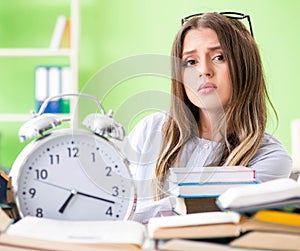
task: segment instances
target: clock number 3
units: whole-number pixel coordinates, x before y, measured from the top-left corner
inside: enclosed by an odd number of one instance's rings
[[[114,186],[111,188],[115,191],[112,193],[112,197],[113,196],[117,197],[119,194],[119,188],[116,186]]]

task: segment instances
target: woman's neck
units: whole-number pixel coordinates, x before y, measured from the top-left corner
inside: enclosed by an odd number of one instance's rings
[[[218,112],[214,111],[213,112],[202,109],[200,109],[200,114],[198,124],[199,133],[199,137],[202,138],[218,142],[222,140],[222,135],[221,130],[226,129],[222,127],[224,126],[219,127],[222,122],[222,118]]]

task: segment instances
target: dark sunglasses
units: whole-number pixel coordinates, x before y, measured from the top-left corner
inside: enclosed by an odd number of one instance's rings
[[[232,19],[237,19],[241,20],[243,19],[247,19],[249,26],[250,32],[252,36],[253,37],[254,37],[250,17],[249,15],[237,12],[217,12],[217,13],[225,16]],[[193,18],[199,17],[205,14],[206,13],[198,13],[196,14],[190,15],[181,19],[181,23],[182,25],[188,21]]]

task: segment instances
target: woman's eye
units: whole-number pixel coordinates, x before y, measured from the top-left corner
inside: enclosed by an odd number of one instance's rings
[[[214,57],[213,60],[216,61],[223,61],[224,60],[224,56],[222,55],[218,55]]]
[[[196,64],[196,60],[190,59],[191,60],[187,60],[183,62],[183,66],[186,67],[192,66]]]

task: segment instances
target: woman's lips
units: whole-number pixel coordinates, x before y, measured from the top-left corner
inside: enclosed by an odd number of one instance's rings
[[[201,84],[197,89],[197,91],[201,94],[208,94],[214,92],[217,88],[217,86],[210,82],[206,82],[208,83]]]

